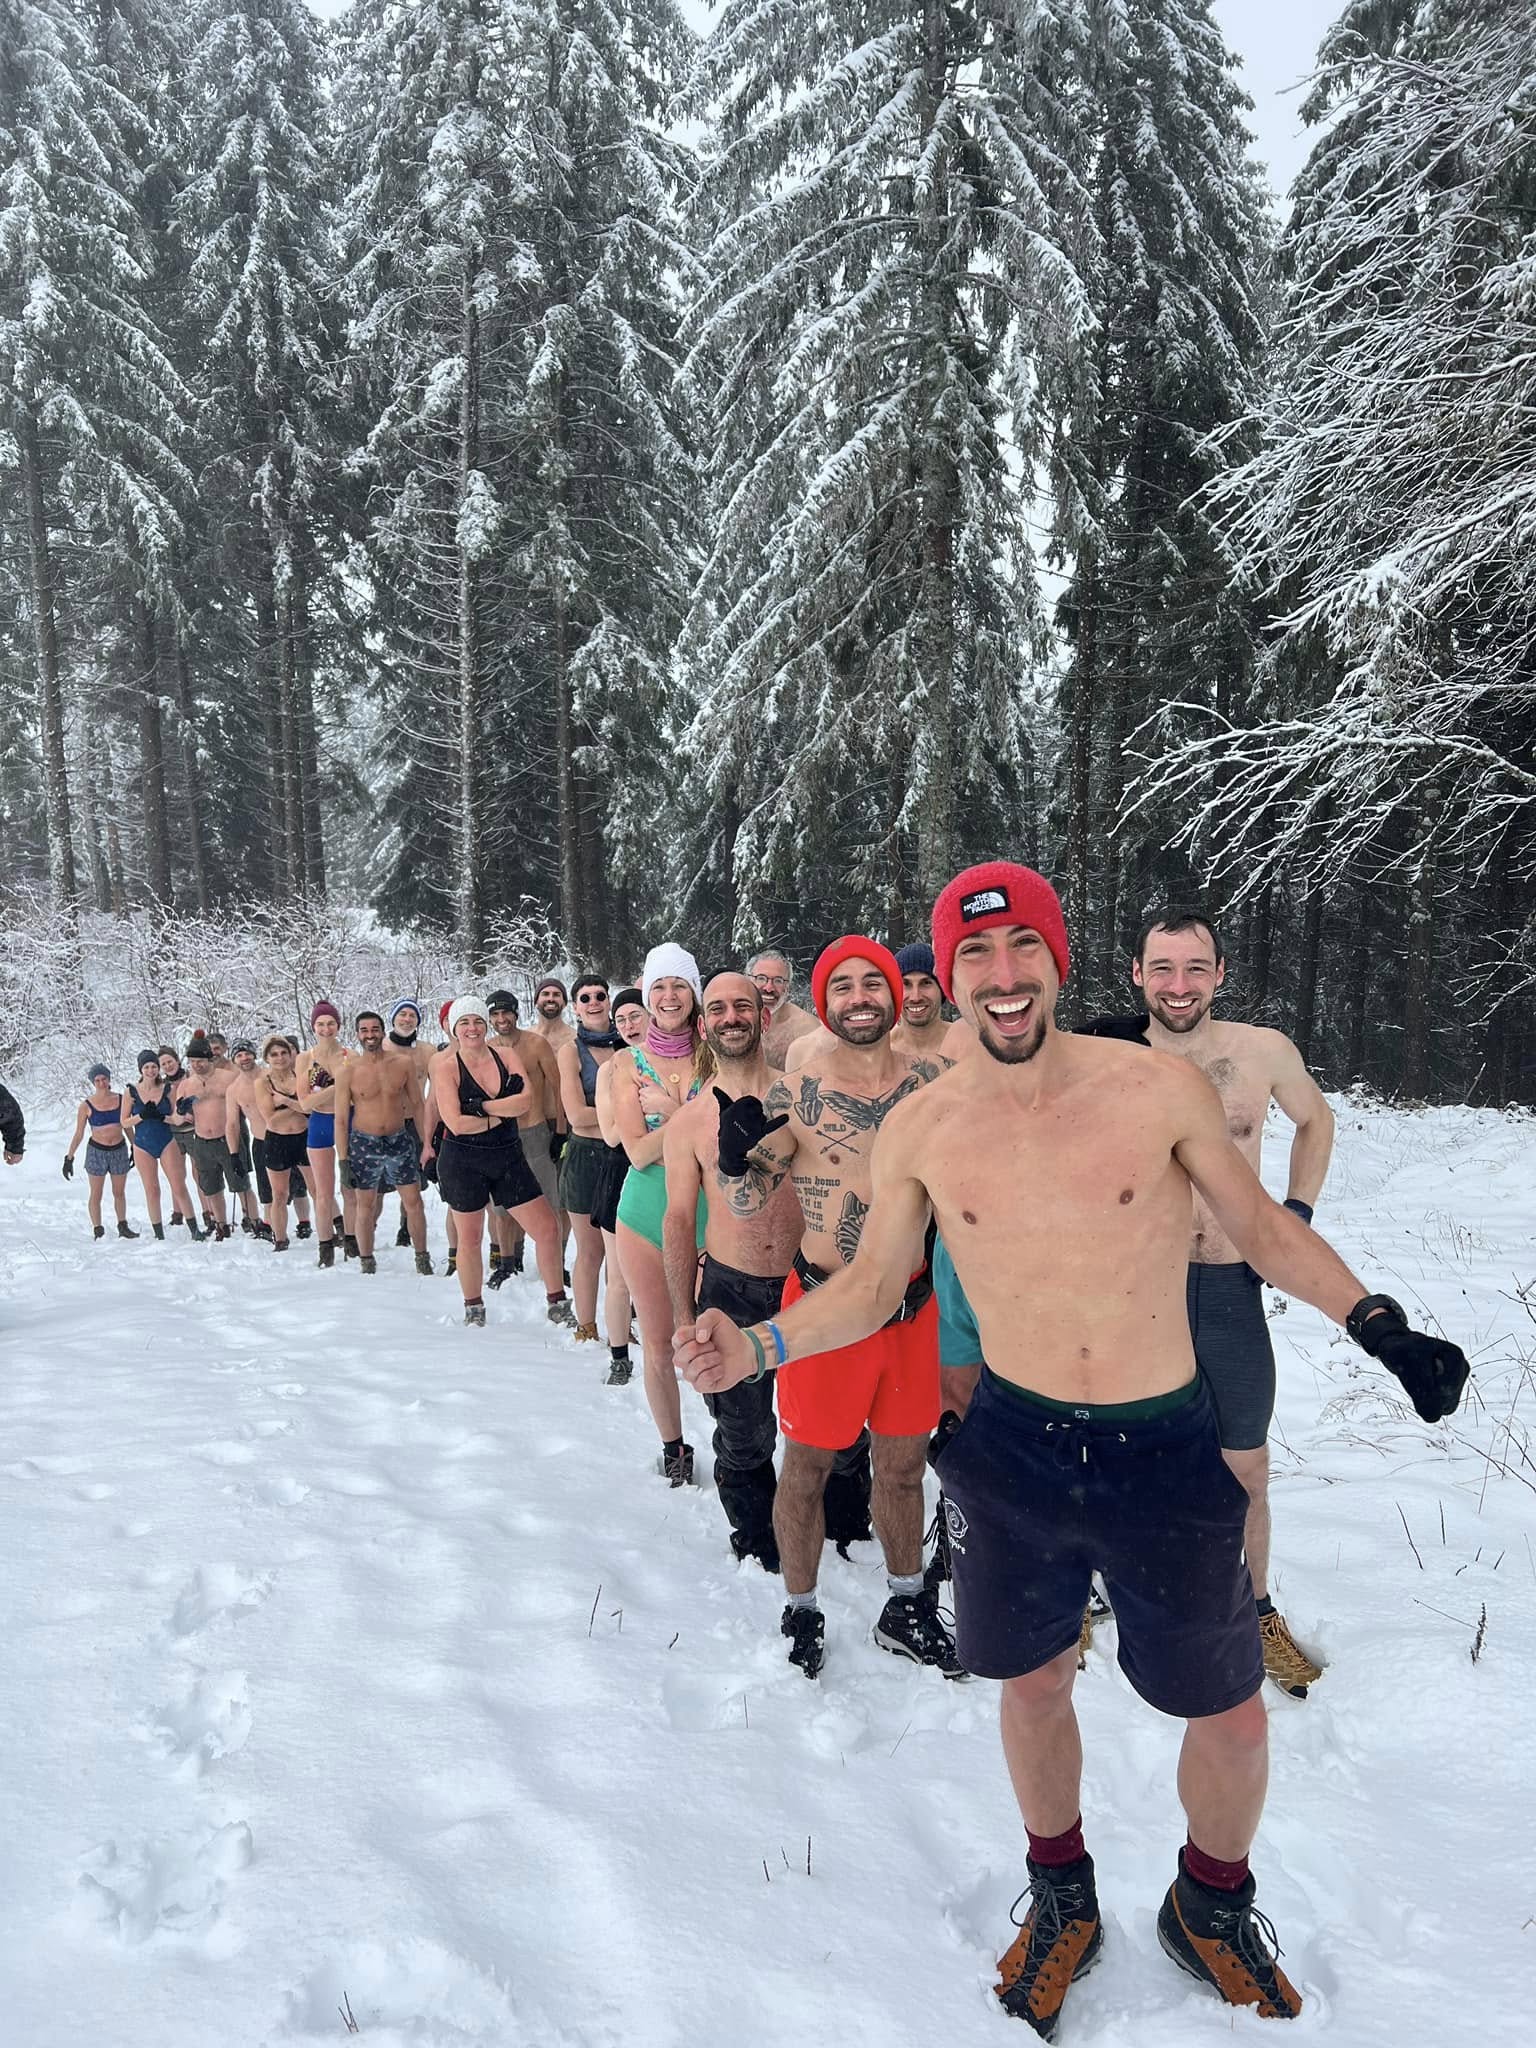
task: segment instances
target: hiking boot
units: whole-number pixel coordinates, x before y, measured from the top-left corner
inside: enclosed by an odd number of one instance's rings
[[[924,1536],[925,1544],[931,1541],[934,1546],[924,1571],[924,1583],[926,1592],[936,1595],[939,1587],[951,1581],[953,1574],[945,1495],[940,1491],[934,1516]]]
[[[802,1670],[807,1679],[816,1679],[824,1662],[824,1617],[819,1609],[786,1605],[781,1616],[781,1634],[790,1640],[788,1662]]]
[[[1306,1699],[1309,1687],[1323,1676],[1322,1668],[1312,1661],[1295,1641],[1283,1616],[1273,1609],[1259,1618],[1263,1658],[1266,1675],[1284,1692],[1295,1699]]]
[[[407,1248],[410,1244],[409,1220],[402,1214],[398,1227],[395,1243],[397,1248]]]
[[[232,1226],[226,1223],[216,1223],[213,1227],[213,1235],[216,1242],[225,1242],[230,1240],[234,1234]]]
[[[776,1575],[781,1572],[781,1560],[775,1536],[770,1529],[756,1534],[733,1530],[730,1539],[732,1553],[740,1563],[752,1558],[758,1561],[765,1572]]]
[[[511,1253],[507,1255],[507,1263],[511,1273],[519,1275],[524,1273],[525,1240],[519,1242]]]
[[[483,1301],[465,1303],[464,1321],[466,1326],[481,1327],[486,1326],[486,1310]]]
[[[377,1271],[376,1256],[372,1254],[359,1254],[360,1272],[365,1275],[375,1275]]]
[[[343,1238],[344,1254],[344,1260],[348,1261],[361,1257],[356,1237],[350,1233],[345,1233]]]
[[[240,1227],[243,1234],[249,1235],[254,1234],[254,1227],[250,1218],[242,1213],[240,1220]]]
[[[157,1240],[165,1241],[165,1230],[162,1223],[152,1223],[151,1227],[153,1235]]]
[[[135,1240],[139,1237],[139,1233],[130,1226],[126,1220],[120,1220],[117,1224],[117,1234],[121,1239]]]
[[[1158,1914],[1157,1931],[1162,1948],[1187,1974],[1214,1988],[1229,2005],[1255,2007],[1260,2017],[1296,2017],[1303,2000],[1278,1967],[1279,1948],[1271,1922],[1254,1907],[1255,1883],[1251,1873],[1235,1892],[1209,1887],[1190,1876],[1181,1850],[1178,1873]]]
[[[457,1266],[456,1251],[450,1248],[445,1268],[444,1277],[455,1277]]]
[[[934,1666],[948,1679],[964,1679],[970,1676],[958,1659],[954,1641],[940,1617],[935,1596],[928,1591],[915,1595],[890,1595],[874,1627],[874,1639],[882,1648],[922,1665]]]
[[[253,1233],[257,1240],[269,1243],[273,1242],[273,1232],[271,1226],[264,1221],[259,1221],[254,1227]]]
[[[169,1218],[170,1227],[178,1227],[184,1224],[185,1219],[183,1215],[179,1210],[173,1209]]]
[[[1028,1860],[1029,1888],[1014,1904],[1013,1917],[1021,1931],[1000,1960],[996,1995],[1007,2013],[1025,2021],[1043,2040],[1053,2040],[1069,1986],[1091,1969],[1101,1953],[1102,1934],[1092,1858],[1086,1855],[1069,1865],[1051,1868]],[[1017,1921],[1017,1908],[1026,1895],[1032,1900],[1024,1922]]]
[[[572,1329],[577,1329],[576,1319],[568,1298],[563,1293],[551,1298],[547,1298],[546,1311],[547,1320],[552,1324]]]
[[[415,1270],[419,1275],[432,1276],[434,1272],[433,1262],[429,1252],[423,1250],[415,1254]]]
[[[319,1244],[317,1264],[321,1268],[333,1268],[335,1259],[335,1243],[333,1239],[325,1239]]]
[[[286,1252],[290,1247],[289,1239],[286,1238],[274,1239],[272,1247],[275,1252]]]
[[[574,1325],[574,1340],[579,1343],[599,1340],[599,1329],[596,1323],[578,1323]]]
[[[309,1239],[312,1233],[312,1225],[308,1219],[300,1219],[296,1226],[295,1236],[301,1241]]]
[[[191,1241],[198,1242],[204,1242],[208,1233],[199,1228],[194,1220],[189,1216],[184,1219]]]
[[[485,1284],[489,1291],[499,1290],[511,1276],[512,1270],[509,1260],[494,1255],[487,1271]]]
[[[93,1233],[93,1238],[96,1242],[105,1238],[105,1225],[92,1225]]]
[[[609,1386],[627,1386],[631,1381],[633,1370],[633,1363],[629,1358],[610,1359],[610,1367],[605,1383]]]
[[[682,1442],[674,1451],[664,1446],[658,1469],[672,1487],[676,1488],[694,1483],[694,1448]]]
[[[343,1242],[345,1233],[343,1217],[338,1213],[333,1219],[331,1235],[334,1242],[339,1245]]]
[[[1077,1669],[1085,1669],[1087,1654],[1092,1647],[1095,1617],[1091,1601],[1085,1608],[1083,1613],[1077,1646],[1078,1662]]]

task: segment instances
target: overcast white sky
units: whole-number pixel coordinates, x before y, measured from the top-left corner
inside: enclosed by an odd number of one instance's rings
[[[1213,0],[1214,12],[1229,43],[1242,59],[1246,87],[1256,104],[1251,123],[1256,133],[1258,155],[1267,165],[1277,193],[1282,195],[1304,160],[1309,146],[1297,119],[1298,82],[1309,73],[1323,31],[1341,10],[1341,0],[1250,0]],[[712,10],[707,0],[679,0],[685,14],[702,30],[709,26]],[[317,12],[329,16],[341,12],[347,0],[309,0]]]

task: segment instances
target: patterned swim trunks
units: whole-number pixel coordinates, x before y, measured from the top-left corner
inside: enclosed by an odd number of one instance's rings
[[[348,1154],[354,1188],[373,1192],[385,1192],[403,1185],[416,1186],[420,1181],[419,1146],[409,1126],[394,1134],[374,1135],[354,1129],[350,1132]]]

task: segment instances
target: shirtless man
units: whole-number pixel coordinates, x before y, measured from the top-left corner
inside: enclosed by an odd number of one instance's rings
[[[435,1055],[429,1069],[433,1103],[440,1126],[429,1135],[422,1150],[435,1141],[440,1191],[457,1218],[456,1259],[467,1325],[484,1326],[486,1318],[482,1292],[482,1217],[493,1202],[509,1210],[534,1241],[552,1320],[565,1320],[555,1312],[564,1301],[556,1220],[524,1158],[517,1123],[531,1114],[535,1103],[520,1064],[514,1067],[487,1044],[488,1010],[477,996],[457,998],[447,1013],[451,1046]]]
[[[235,1041],[229,1056],[233,1071],[225,1093],[228,1143],[255,1181],[256,1198],[261,1214],[251,1223],[249,1206],[245,1212],[252,1234],[270,1243],[273,1235],[269,1215],[272,1193],[265,1162],[266,1128],[254,1090],[259,1073],[254,1042],[244,1039]],[[249,1134],[249,1151],[246,1144],[247,1129]]]
[[[917,1057],[943,1064],[949,1059],[944,1050],[951,1027],[942,1019],[943,994],[934,972],[934,958],[931,946],[921,940],[900,948],[895,955],[903,977],[903,1001],[901,1021],[892,1034],[892,1045]]]
[[[781,1071],[785,1066],[790,1045],[798,1038],[817,1031],[818,1020],[791,1000],[792,970],[787,956],[775,947],[755,953],[746,963],[746,971],[762,995],[764,1007],[764,1052],[769,1066]]]
[[[342,1188],[355,1190],[355,1218],[362,1274],[376,1274],[375,1233],[384,1193],[397,1188],[408,1219],[417,1272],[429,1276],[434,1269],[426,1247],[426,1223],[420,1188],[422,1098],[415,1060],[406,1052],[385,1045],[385,1021],[378,1012],[364,1011],[355,1020],[360,1051],[338,1071],[335,1099],[337,1169]]]
[[[824,1659],[824,1620],[815,1595],[824,1531],[823,1492],[838,1453],[853,1445],[866,1425],[871,1433],[874,1525],[885,1557],[890,1595],[873,1632],[880,1646],[956,1678],[966,1675],[923,1575],[923,1477],[928,1438],[939,1416],[938,1317],[926,1255],[918,1247],[901,1294],[856,1345],[824,1345],[779,1381],[779,1409],[786,1450],[773,1515],[788,1599],[780,1625],[791,1643],[789,1660],[814,1679]],[[900,1016],[902,981],[894,956],[874,940],[849,934],[824,950],[812,973],[812,992],[819,1017],[839,1042],[834,1052],[775,1082],[764,1100],[745,1094],[719,1117],[719,1171],[742,1183],[733,1198],[734,1214],[743,1221],[765,1209],[788,1175],[801,1205],[804,1230],[783,1295],[786,1304],[818,1289],[854,1258],[869,1208],[873,1141],[892,1108],[936,1078],[938,1066],[893,1049],[890,1032]]]
[[[287,1211],[291,1197],[296,1209],[304,1197],[304,1174],[309,1169],[306,1142],[308,1118],[298,1099],[293,1043],[281,1033],[270,1033],[261,1050],[264,1066],[255,1079],[253,1092],[265,1131],[265,1160],[272,1191],[269,1218],[276,1252],[288,1250]],[[308,1236],[308,1223],[301,1220],[298,1235]]]
[[[191,1102],[193,1125],[192,1155],[198,1188],[216,1241],[225,1241],[232,1235],[225,1198],[226,1189],[239,1197],[247,1214],[255,1212],[250,1178],[239,1157],[238,1142],[231,1147],[226,1095],[235,1074],[233,1066],[217,1064],[208,1039],[197,1035],[189,1043],[186,1056],[191,1078],[175,1083],[178,1106]]]
[[[745,974],[718,973],[703,989],[703,1029],[716,1061],[716,1083],[673,1116],[665,1127],[663,1146],[667,1196],[662,1248],[675,1326],[693,1323],[697,1306],[719,1308],[742,1325],[776,1313],[805,1222],[793,1188],[784,1182],[764,1204],[744,1178],[745,1160],[729,1175],[719,1164],[722,1121],[743,1096],[760,1102],[775,1081],[762,1052],[762,1000],[756,986]],[[704,1397],[714,1422],[715,1478],[737,1559],[756,1558],[767,1572],[779,1572],[780,1556],[773,1525],[777,1428],[771,1379]],[[701,1187],[708,1207],[702,1268],[696,1250],[696,1210]]]
[[[1322,1238],[1268,1197],[1231,1139],[1222,1100],[1192,1062],[1054,1028],[1054,1008],[1070,959],[1056,892],[1033,871],[1000,861],[966,871],[940,894],[932,919],[938,979],[978,1032],[979,1052],[895,1109],[875,1146],[873,1200],[854,1263],[774,1322],[744,1332],[713,1310],[679,1333],[677,1362],[702,1393],[723,1390],[775,1361],[825,1352],[878,1328],[902,1294],[933,1214],[976,1316],[987,1366],[965,1420],[938,1459],[949,1506],[960,1653],[971,1670],[1003,1680],[1003,1749],[1029,1837],[1030,1913],[1003,1961],[999,1995],[1007,2009],[1049,2038],[1071,1980],[1095,1959],[1102,1941],[1091,1857],[1084,1851],[1080,1805],[1081,1741],[1071,1702],[1079,1628],[1093,1569],[1103,1570],[1118,1619],[1121,1670],[1151,1706],[1187,1722],[1177,1781],[1190,1835],[1158,1917],[1159,1938],[1174,1960],[1233,2004],[1291,2017],[1301,2001],[1278,1967],[1246,1861],[1264,1799],[1267,1736],[1261,1642],[1241,1545],[1248,1498],[1227,1467],[1189,1334],[1185,1290],[1192,1186],[1243,1258],[1334,1319],[1400,1379],[1427,1422],[1455,1411],[1468,1373],[1456,1347],[1410,1330],[1397,1304],[1365,1291]]]
[[[421,1009],[415,999],[401,999],[394,1004],[388,1014],[387,1044],[408,1055],[415,1066],[418,1082],[424,1092],[433,1049],[420,1039]],[[411,1244],[410,1221],[403,1199],[396,1239],[396,1247],[403,1248]],[[413,1128],[412,1135],[416,1142],[419,1156],[422,1134]]]
[[[558,1168],[566,1137],[566,1119],[561,1097],[557,1053],[548,1040],[538,1032],[519,1029],[519,1003],[515,994],[502,988],[486,997],[491,1029],[488,1044],[508,1061],[509,1069],[523,1073],[535,1105],[518,1128],[525,1159],[560,1224],[562,1246],[567,1222],[560,1208]],[[504,1210],[496,1209],[490,1218],[493,1241],[488,1286],[494,1290],[524,1267],[523,1231]],[[563,1319],[573,1328],[576,1318],[567,1305]]]
[[[565,1014],[568,1002],[568,991],[558,978],[552,976],[540,981],[534,993],[534,1005],[538,1020],[534,1028],[535,1033],[555,1052],[574,1038],[574,1029],[566,1020]]]

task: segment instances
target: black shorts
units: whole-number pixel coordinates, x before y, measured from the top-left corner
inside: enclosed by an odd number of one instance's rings
[[[266,1139],[262,1137],[252,1137],[250,1147],[251,1159],[259,1202],[264,1206],[272,1200],[272,1192],[267,1169]]]
[[[1262,1284],[1249,1266],[1239,1263],[1188,1266],[1187,1309],[1197,1363],[1211,1393],[1222,1447],[1232,1451],[1258,1450],[1266,1444],[1276,1397],[1276,1365],[1264,1309]]]
[[[763,1277],[747,1274],[715,1260],[706,1251],[702,1260],[697,1292],[697,1306],[700,1311],[710,1308],[721,1308],[739,1328],[775,1318],[781,1311],[785,1276]]]
[[[608,1149],[601,1138],[571,1134],[560,1164],[559,1187],[561,1205],[570,1213],[591,1217],[595,1200],[601,1187]]]
[[[285,1134],[270,1130],[261,1142],[265,1166],[268,1172],[278,1171],[293,1172],[308,1164],[307,1127],[295,1133]]]
[[[1182,1719],[1209,1716],[1237,1706],[1258,1693],[1264,1674],[1253,1590],[1242,1552],[1248,1496],[1223,1459],[1210,1399],[1200,1378],[1162,1403],[1078,1410],[1038,1400],[985,1368],[964,1420],[935,1460],[945,1499],[953,1564],[957,1646],[962,1663],[978,1676],[1007,1679],[1038,1669],[1076,1644],[1094,1570],[1102,1572],[1118,1626],[1118,1662],[1132,1686],[1155,1709]]]
[[[629,1168],[627,1153],[622,1145],[610,1146],[603,1144],[604,1157],[595,1176],[591,1207],[588,1212],[590,1221],[606,1232],[613,1233],[617,1227],[617,1210]]]
[[[520,1142],[514,1134],[510,1142],[500,1138],[493,1145],[463,1141],[444,1129],[438,1149],[438,1185],[445,1202],[455,1213],[468,1214],[492,1205],[511,1210],[541,1198],[542,1190],[527,1162]]]

